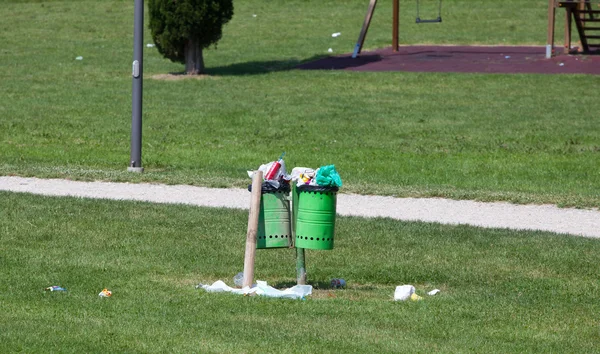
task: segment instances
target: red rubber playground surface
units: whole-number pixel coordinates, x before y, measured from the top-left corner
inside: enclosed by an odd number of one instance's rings
[[[316,70],[386,71],[426,72],[485,73],[503,73],[570,74],[583,74],[600,75],[600,55],[557,55],[549,59],[545,59],[545,47],[539,46],[401,46],[398,52],[393,52],[391,47],[384,49],[368,52],[362,52],[358,57],[353,59],[350,53],[338,56],[325,58],[298,66],[299,69]]]

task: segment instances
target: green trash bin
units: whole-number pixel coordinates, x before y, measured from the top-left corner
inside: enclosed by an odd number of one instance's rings
[[[289,193],[289,186],[278,189],[276,189],[265,183],[262,184],[261,196],[257,236],[257,249],[284,248],[289,248],[292,244],[292,239],[290,213],[290,205],[288,197]],[[251,192],[251,185],[249,189]]]
[[[336,215],[336,206],[338,187],[301,186],[299,187],[294,187],[293,199],[295,228],[295,246],[299,248],[322,250],[333,250],[334,242],[335,221]]]

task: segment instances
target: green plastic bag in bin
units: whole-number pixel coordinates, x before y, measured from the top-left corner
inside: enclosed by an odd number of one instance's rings
[[[334,165],[326,165],[328,166],[323,166],[318,169],[316,176],[316,182],[318,186],[335,187],[342,187],[342,181],[340,176],[336,170]]]

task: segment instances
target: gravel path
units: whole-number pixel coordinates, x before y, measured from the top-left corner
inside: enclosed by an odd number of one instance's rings
[[[414,220],[447,224],[465,224],[490,228],[500,228],[547,231],[596,238],[600,238],[600,211],[596,210],[564,209],[551,205],[516,205],[504,202],[486,203],[470,201],[460,201],[437,198],[401,198],[347,194],[338,194],[337,211],[339,215],[370,217],[387,217],[400,220]],[[54,179],[46,179],[0,176],[0,190],[55,196],[74,196],[78,197],[123,200],[134,200],[161,203],[187,204],[200,206],[248,209],[251,194],[245,189],[216,189],[183,185],[137,184],[101,182],[83,182]]]

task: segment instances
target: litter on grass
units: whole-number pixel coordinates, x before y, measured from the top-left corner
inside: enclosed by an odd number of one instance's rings
[[[83,60],[83,57],[82,56],[78,56],[74,59],[79,60]]]
[[[68,291],[64,288],[59,286],[53,286],[45,288],[45,291],[55,292],[53,291],[63,292]]]
[[[331,288],[345,288],[346,286],[346,282],[344,279],[340,278],[335,278],[331,280],[330,284]]]
[[[154,44],[148,43],[146,46],[149,48],[151,48],[155,46]]]
[[[234,285],[240,287],[243,285],[243,272],[239,272],[233,277]]]
[[[98,295],[101,297],[108,297],[112,296],[112,291],[109,290],[105,288],[105,289],[102,290]]]
[[[411,298],[411,297],[415,292],[415,287],[411,285],[402,285],[396,287],[394,295],[394,300],[397,301],[405,301]]]
[[[331,49],[330,47],[328,50],[329,53],[332,53],[333,51],[332,47]]]
[[[334,36],[334,38],[339,36],[342,34],[339,32],[335,32],[337,33],[333,33],[332,36],[333,38]]]
[[[411,285],[404,285],[400,286],[397,286],[394,295],[394,301],[405,301],[409,299],[415,301],[423,300],[421,299],[423,298],[415,293],[415,287]],[[441,291],[438,289],[433,289],[426,294],[430,296],[433,296],[439,293]]]
[[[246,287],[239,289],[230,287],[222,281],[219,280],[210,285],[202,284],[198,284],[195,288],[202,289],[208,292],[226,292],[243,295],[256,295],[277,298],[299,299],[303,299],[307,296],[312,294],[312,285],[297,285],[284,290],[278,290],[268,285],[266,281],[259,281],[251,287]]]
[[[418,295],[415,293],[413,293],[410,297],[411,300],[414,301],[418,301],[422,300],[422,297]]]

